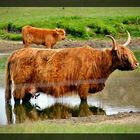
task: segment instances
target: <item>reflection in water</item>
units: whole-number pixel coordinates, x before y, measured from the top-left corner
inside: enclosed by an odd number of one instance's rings
[[[6,110],[7,118],[7,122],[8,124],[12,124],[13,122],[12,117],[13,119],[12,114],[12,105],[8,104],[6,104]]]
[[[74,108],[67,106],[69,105],[64,105],[60,103],[56,103],[53,105],[49,107],[42,110],[37,110],[38,106],[34,106],[30,104],[32,103],[20,104],[16,104],[15,103],[13,112],[12,111],[12,106],[9,104],[6,105],[6,109],[8,124],[14,123],[13,119],[14,120],[15,119],[15,123],[22,123],[26,121],[46,120],[47,119],[65,119],[71,117],[82,117],[92,115],[104,115],[106,114],[104,110],[100,108],[98,108],[94,106],[88,106],[87,102],[81,102],[79,106],[75,106]],[[15,114],[15,118],[12,118],[14,117],[13,113],[14,113]]]

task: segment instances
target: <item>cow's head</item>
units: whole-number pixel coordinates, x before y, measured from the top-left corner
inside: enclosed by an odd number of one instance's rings
[[[55,28],[57,29],[55,30],[57,34],[59,42],[61,40],[63,40],[65,39],[65,30],[63,29],[59,29]]]
[[[112,36],[108,35],[107,36],[111,38],[113,42],[112,54],[113,56],[113,63],[116,68],[120,70],[133,70],[137,68],[139,64],[134,55],[132,51],[128,48],[126,46],[130,43],[131,39],[129,32],[127,32],[128,34],[128,40],[122,45],[117,44],[115,39]]]

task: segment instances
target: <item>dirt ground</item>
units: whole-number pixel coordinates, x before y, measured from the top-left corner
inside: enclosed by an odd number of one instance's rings
[[[86,45],[88,45],[95,48],[107,48],[112,47],[112,41],[110,39],[106,40],[99,39],[93,40],[87,40],[79,41],[75,41],[68,39],[66,39],[66,40],[58,42],[58,43],[53,47],[57,49],[60,48],[65,48],[76,47],[80,47]],[[0,40],[0,53],[8,53],[13,52],[13,51],[18,49],[23,48],[23,44],[22,41],[14,41]],[[136,50],[136,49],[140,49],[140,38],[134,38],[136,39],[132,39],[132,40],[128,47],[131,49]],[[123,40],[117,40],[118,44],[121,44],[125,43],[126,40],[125,39]],[[41,45],[38,46],[33,44],[32,47],[38,48],[36,47],[43,48],[45,47]]]
[[[79,118],[73,117],[68,119],[54,120],[48,120],[48,122],[53,122],[62,123],[66,122],[79,123],[98,123],[96,122],[103,123],[107,123],[128,124],[140,124],[140,112],[123,112],[125,113],[120,113],[113,115],[93,115],[86,117],[77,117]],[[111,40],[101,40],[97,39],[99,40],[85,41],[77,41],[67,40],[59,42],[55,45],[55,48],[60,48],[75,47],[87,45],[89,45],[96,48],[106,48],[106,46],[111,47],[112,45],[112,44]],[[23,48],[23,45],[21,41],[12,41],[0,40],[0,53],[6,54],[9,53],[13,52],[13,51],[18,49]],[[137,38],[138,39],[133,39],[129,46],[129,48],[134,49],[140,49],[140,37],[139,39]],[[120,43],[122,43],[126,41],[118,40],[116,41]],[[31,46],[34,47],[39,47],[35,45],[34,45]],[[44,46],[38,46],[41,48],[44,48]]]
[[[65,123],[75,123],[73,124],[77,123],[84,124],[96,123],[111,124],[135,124],[140,125],[140,112],[122,112],[124,113],[120,113],[112,115],[93,115],[86,117],[73,117],[65,119],[59,119],[47,120],[47,122],[52,123],[58,123],[56,124],[60,123],[62,124]]]

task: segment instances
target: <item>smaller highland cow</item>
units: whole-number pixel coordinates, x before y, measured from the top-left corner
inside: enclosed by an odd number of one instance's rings
[[[24,26],[22,29],[22,32],[23,44],[25,44],[24,48],[25,47],[30,47],[31,44],[44,45],[46,46],[46,48],[52,49],[54,45],[55,45],[57,41],[64,40],[65,38],[65,30],[63,29],[49,29],[37,28],[30,26],[26,25],[28,26]]]

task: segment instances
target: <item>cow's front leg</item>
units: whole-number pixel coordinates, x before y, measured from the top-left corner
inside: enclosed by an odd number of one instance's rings
[[[24,48],[32,47],[31,46],[32,42],[31,42],[27,40],[25,40],[23,44],[24,44]]]
[[[45,43],[46,48],[51,49],[51,44],[46,42]]]
[[[80,85],[78,88],[78,93],[80,97],[81,101],[82,102],[86,102],[87,100],[88,93],[89,87],[87,84],[82,84],[84,85]]]
[[[30,43],[26,43],[25,45],[24,43],[24,48],[28,48],[32,46],[31,45]]]

